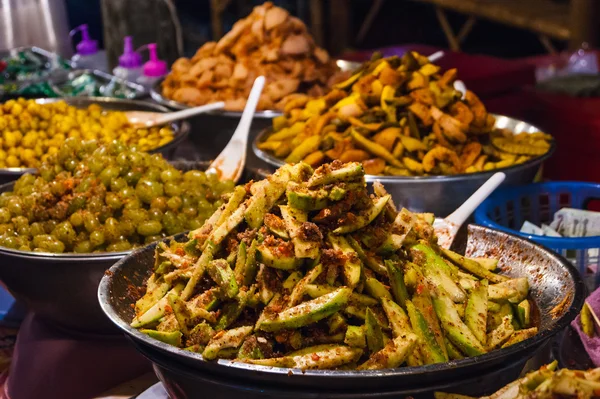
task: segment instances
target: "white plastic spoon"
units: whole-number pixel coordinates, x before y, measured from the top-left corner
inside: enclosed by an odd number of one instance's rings
[[[221,109],[225,106],[225,102],[217,102],[175,112],[166,113],[139,111],[130,111],[124,112],[130,124],[135,128],[147,128],[160,125],[165,125],[175,121],[184,119],[204,113],[216,110]]]
[[[229,142],[216,159],[211,164],[206,173],[216,173],[220,180],[232,180],[236,182],[240,179],[246,163],[246,155],[248,136],[256,108],[265,83],[265,79],[262,75],[255,80],[239,123],[234,133]]]
[[[462,94],[462,97],[460,98],[464,99],[466,94],[467,90],[466,86],[463,81],[459,80],[456,80],[453,85],[454,89],[458,91]]]
[[[445,52],[441,50],[429,55],[428,57],[429,61],[433,63],[434,62],[442,58],[445,54]]]
[[[450,215],[443,219],[436,218],[433,225],[437,236],[439,246],[448,250],[453,242],[459,229],[473,212],[505,179],[506,175],[502,172],[498,172],[493,175],[474,193],[458,208]]]

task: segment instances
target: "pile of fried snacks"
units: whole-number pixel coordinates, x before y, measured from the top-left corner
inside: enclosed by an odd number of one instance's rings
[[[295,93],[306,93],[312,96],[322,95],[331,78],[335,79],[338,68],[325,50],[317,46],[301,20],[292,16],[285,10],[267,2],[261,6],[257,6],[249,16],[236,22],[230,32],[217,42],[209,42],[203,45],[191,59],[181,58],[173,64],[171,73],[167,76],[162,86],[162,94],[167,98],[193,106],[220,101],[225,101],[225,109],[233,111],[241,111],[244,107],[254,80],[261,75],[266,77],[266,85],[258,105],[259,110],[281,109],[286,102],[294,98]]]

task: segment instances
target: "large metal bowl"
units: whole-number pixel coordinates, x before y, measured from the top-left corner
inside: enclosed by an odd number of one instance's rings
[[[157,112],[169,112],[169,109],[160,105],[147,102],[132,100],[117,99],[105,97],[70,97],[68,98],[57,98],[37,99],[36,102],[42,104],[55,103],[53,102],[64,101],[68,104],[80,108],[86,108],[92,104],[99,104],[104,110],[121,111],[129,111],[133,110]],[[175,122],[170,125],[174,132],[174,137],[172,141],[149,152],[153,153],[160,153],[168,158],[169,154],[188,136],[190,129],[190,125],[186,122]],[[0,184],[6,183],[17,179],[26,172],[30,173],[35,172],[35,169],[27,168],[0,168]]]
[[[106,314],[135,344],[147,356],[157,364],[156,369],[163,371],[162,377],[169,378],[171,384],[185,391],[174,397],[200,397],[206,390],[203,380],[216,378],[230,382],[220,386],[220,397],[251,394],[255,397],[279,397],[294,398],[317,397],[362,398],[377,394],[401,391],[406,394],[490,372],[511,364],[523,363],[554,335],[563,329],[578,313],[584,300],[584,287],[577,271],[562,257],[530,241],[503,232],[470,224],[467,237],[461,243],[469,256],[486,256],[498,258],[501,271],[510,276],[528,276],[531,289],[531,296],[540,312],[539,335],[507,348],[493,351],[484,355],[441,364],[374,371],[337,371],[301,370],[258,366],[224,360],[207,362],[198,354],[183,350],[152,339],[128,325],[134,316],[132,286],[141,286],[151,273],[155,244],[136,251],[115,264],[102,279],[98,292],[99,303]],[[274,393],[286,391],[285,397]],[[188,370],[186,374],[180,373],[182,369]],[[193,373],[197,379],[190,378]]]
[[[132,251],[120,252],[81,254],[68,253],[62,254],[27,252],[0,247],[0,279],[17,300],[23,303],[38,316],[60,328],[84,332],[109,333],[117,333],[116,329],[103,313],[97,301],[97,290],[99,282],[108,268]],[[176,161],[171,163],[177,168],[184,171],[195,169],[205,170],[209,164],[202,162]],[[246,170],[243,179],[263,178],[264,174],[260,171]],[[0,193],[12,190],[14,183],[0,185]]]
[[[507,175],[503,185],[517,185],[531,183],[534,179],[544,161],[551,156],[555,149],[555,145],[553,142],[550,150],[544,155],[532,159],[524,163],[506,168],[483,172],[445,176],[430,176],[416,177],[367,175],[365,180],[369,183],[378,180],[382,182],[388,191],[399,205],[416,212],[431,212],[440,217],[445,217],[455,210],[459,206],[497,171],[502,171]],[[524,132],[529,133],[539,132],[540,129],[531,124],[501,115],[494,115],[496,119],[495,128],[508,129],[516,134]],[[257,145],[268,138],[272,131],[271,129],[264,129],[253,142],[252,148],[257,157],[274,167],[281,167],[285,162],[269,153],[259,149]]]

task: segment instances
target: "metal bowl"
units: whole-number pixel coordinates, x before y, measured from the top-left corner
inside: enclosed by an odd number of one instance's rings
[[[135,110],[157,112],[171,112],[168,108],[153,103],[133,100],[116,99],[105,97],[70,97],[68,98],[59,98],[37,99],[36,102],[40,104],[46,104],[60,101],[64,101],[68,104],[80,108],[86,108],[92,104],[99,104],[104,110],[125,111]],[[160,153],[168,158],[170,152],[176,148],[181,142],[185,140],[189,133],[190,127],[187,122],[175,122],[170,125],[174,132],[174,137],[172,141],[160,147],[151,150],[150,153]],[[0,168],[0,184],[9,182],[17,179],[25,173],[33,173],[36,169],[28,168]]]
[[[426,388],[494,371],[501,367],[526,361],[555,334],[564,328],[578,313],[584,300],[584,287],[577,271],[562,257],[530,241],[496,230],[470,224],[467,237],[461,243],[469,256],[486,256],[498,258],[501,271],[510,276],[528,276],[531,288],[531,296],[539,309],[540,321],[539,326],[540,332],[534,337],[507,348],[493,351],[484,355],[441,364],[374,371],[335,371],[305,370],[266,367],[225,360],[204,361],[201,355],[180,349],[152,339],[129,325],[134,315],[131,305],[135,302],[131,286],[141,286],[151,273],[155,244],[135,251],[114,265],[102,279],[97,293],[102,308],[106,314],[159,368],[175,370],[167,373],[172,383],[185,391],[181,397],[197,397],[206,388],[201,383],[204,378],[217,378],[229,380],[229,385],[221,387],[231,394],[240,393],[256,387],[264,389],[263,396],[258,395],[251,397],[277,397],[267,394],[279,388],[286,390],[286,398],[315,397],[367,397],[371,394],[400,391],[405,392],[419,391]],[[333,395],[304,395],[308,392],[326,392]],[[189,378],[189,372],[199,377],[195,380]],[[187,374],[181,374],[176,370],[187,369]],[[177,239],[184,240],[181,234]]]
[[[53,254],[21,251],[0,247],[0,279],[17,300],[23,303],[38,316],[60,328],[85,332],[108,333],[117,333],[116,329],[103,313],[97,301],[97,288],[102,277],[108,268],[132,251],[83,254]],[[209,164],[203,162],[173,161],[172,165],[183,171],[195,169],[205,170]],[[254,178],[264,178],[263,172],[246,169],[244,178],[248,180]],[[0,185],[0,193],[12,190],[14,183]]]
[[[551,156],[555,149],[555,143],[552,143],[550,150],[544,155],[532,159],[524,163],[506,168],[483,172],[445,176],[424,176],[420,177],[400,176],[385,176],[367,175],[365,180],[369,183],[378,180],[383,183],[388,191],[399,205],[416,212],[431,212],[440,217],[445,217],[455,210],[459,206],[497,171],[502,171],[507,175],[503,185],[518,185],[532,183],[542,163]],[[524,132],[531,133],[541,131],[537,126],[502,115],[494,115],[496,119],[495,127],[512,131],[516,134]],[[284,161],[258,148],[257,144],[263,141],[273,132],[270,128],[261,132],[253,142],[252,149],[258,158],[275,167],[279,167],[285,164]]]
[[[150,91],[150,95],[153,100],[162,105],[171,108],[180,110],[190,108],[189,105],[168,99],[162,95],[162,84],[165,79],[159,79],[153,86]],[[353,71],[357,69],[361,66],[361,63],[343,60],[336,60],[337,65],[341,71]],[[254,118],[265,118],[270,119],[283,113],[277,110],[265,110],[255,112]],[[210,114],[239,119],[241,116],[242,112],[238,111],[212,111]]]
[[[290,399],[318,398],[337,399],[378,399],[383,398],[394,399],[411,397],[415,399],[431,399],[435,391],[459,393],[464,395],[477,396],[493,393],[503,386],[517,379],[523,370],[529,371],[525,360],[518,360],[508,364],[504,364],[488,372],[480,372],[464,378],[447,381],[380,390],[359,391],[329,390],[325,387],[303,389],[299,387],[290,387],[272,384],[260,384],[208,373],[199,373],[183,364],[172,360],[160,352],[151,350],[132,341],[136,349],[144,356],[152,361],[154,370],[170,397],[174,399],[183,398],[201,398],[205,392],[211,392],[211,399],[229,399],[241,396],[245,399],[283,398]],[[546,357],[543,364],[547,364],[550,360]]]

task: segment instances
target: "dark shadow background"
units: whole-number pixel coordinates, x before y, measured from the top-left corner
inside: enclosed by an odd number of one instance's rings
[[[410,43],[419,43],[443,47],[447,47],[447,42],[437,20],[432,6],[405,0],[387,0],[377,17],[363,43],[356,45],[355,36],[371,4],[371,0],[350,0],[351,12],[350,30],[353,34],[348,41],[352,49],[370,49],[386,46]],[[475,25],[472,32],[463,44],[463,51],[470,53],[478,53],[510,58],[528,56],[546,53],[535,35],[529,32],[500,25],[480,19]],[[174,0],[178,10],[184,33],[186,53],[193,54],[200,45],[211,38],[209,0]],[[100,7],[100,0],[67,0],[71,28],[83,23],[87,23],[94,38],[102,41],[102,27]],[[254,5],[261,4],[263,1],[248,0],[242,1],[233,1],[223,18],[225,30],[229,29],[236,20],[248,14]],[[277,0],[273,2],[287,9],[309,23],[308,0]],[[456,32],[466,18],[460,14],[448,13],[449,18]],[[566,46],[562,43],[556,43],[558,50]],[[327,24],[328,30],[337,28]],[[326,6],[328,0],[323,0]]]

